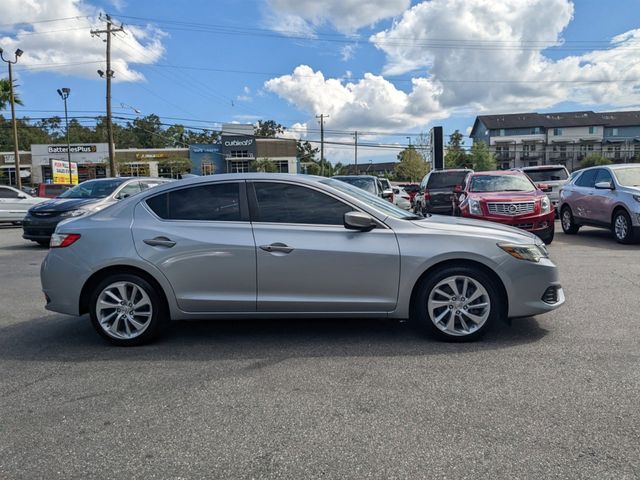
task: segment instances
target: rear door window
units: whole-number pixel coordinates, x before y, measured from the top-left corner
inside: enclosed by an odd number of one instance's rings
[[[454,186],[458,185],[462,185],[467,174],[467,172],[443,172],[441,173],[434,173],[429,177],[427,188],[430,189],[453,189]]]

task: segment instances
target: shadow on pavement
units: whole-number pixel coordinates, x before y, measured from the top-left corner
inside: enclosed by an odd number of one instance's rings
[[[278,361],[288,358],[337,357],[361,356],[372,357],[418,356],[474,352],[505,348],[535,342],[543,338],[548,333],[533,317],[514,320],[512,326],[499,322],[478,342],[458,344],[437,341],[417,331],[408,324],[392,320],[360,319],[310,319],[199,321],[173,322],[162,337],[151,345],[131,348],[113,347],[105,341],[93,330],[88,317],[70,317],[51,315],[8,326],[0,330],[0,358],[5,360],[82,362],[91,361],[203,361],[255,359]]]
[[[636,244],[625,245],[617,242],[609,230],[587,227],[582,227],[576,235],[567,235],[562,232],[561,228],[556,230],[556,241],[577,246],[590,248],[605,249],[613,251],[640,251],[640,245]],[[554,248],[552,243],[550,249]]]

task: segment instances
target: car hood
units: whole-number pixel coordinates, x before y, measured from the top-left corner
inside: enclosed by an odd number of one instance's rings
[[[522,202],[533,201],[539,198],[541,195],[536,192],[468,192],[467,195],[471,198],[484,201],[493,202]]]
[[[57,198],[43,202],[37,205],[32,208],[32,211],[38,211],[45,212],[43,211],[58,212],[69,211],[96,204],[104,200],[105,199],[83,199],[69,198],[71,199]]]
[[[470,235],[485,238],[492,238],[498,241],[522,244],[541,243],[540,239],[535,235],[523,230],[498,223],[480,220],[440,215],[433,215],[426,218],[412,221],[413,224],[419,227],[432,230],[437,230],[453,234],[459,234]]]

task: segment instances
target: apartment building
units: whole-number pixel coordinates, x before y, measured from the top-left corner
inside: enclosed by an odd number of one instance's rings
[[[580,169],[580,162],[588,155],[594,152],[598,152],[618,163],[634,161],[640,153],[640,111],[616,112],[608,112],[578,111],[580,112],[541,113],[527,113],[477,116],[470,136],[474,142],[483,141],[489,145],[490,149],[496,156],[500,168],[505,169],[517,167],[551,164],[562,164],[571,170]]]

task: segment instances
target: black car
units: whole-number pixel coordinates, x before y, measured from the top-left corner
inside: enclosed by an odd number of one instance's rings
[[[98,211],[122,199],[158,185],[165,183],[171,180],[156,178],[126,177],[88,180],[64,192],[54,199],[39,204],[29,209],[22,223],[23,229],[23,238],[36,242],[44,246],[48,245],[52,234],[60,221]]]
[[[414,199],[414,212],[425,215],[429,213],[434,214],[453,215],[453,197],[455,187],[463,184],[466,178],[474,170],[468,169],[451,169],[449,170],[434,170],[430,172],[425,176],[420,184],[419,190]]]

